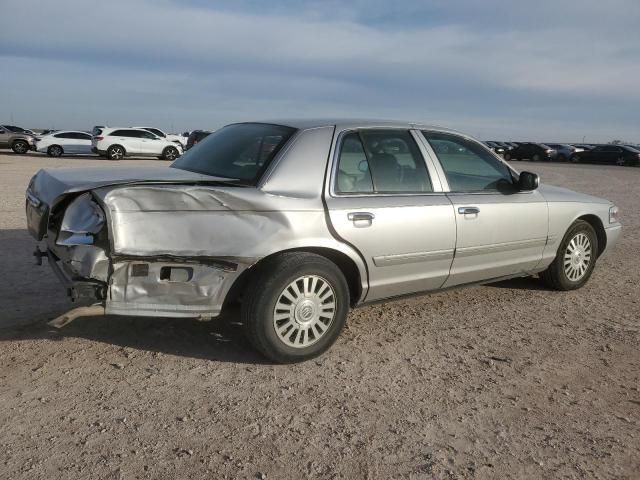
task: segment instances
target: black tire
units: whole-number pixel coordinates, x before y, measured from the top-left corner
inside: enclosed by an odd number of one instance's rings
[[[107,158],[111,160],[120,160],[124,158],[126,154],[125,148],[119,145],[111,145],[107,150]]]
[[[566,155],[562,154],[559,154],[557,157],[557,161],[562,162],[566,162],[567,160],[567,159]]]
[[[570,157],[570,162],[573,163],[580,163],[580,161],[579,156],[575,155],[574,155]]]
[[[278,255],[259,265],[247,285],[241,309],[241,316],[247,338],[254,347],[267,358],[278,363],[292,363],[307,360],[323,353],[334,343],[343,328],[349,309],[349,289],[343,274],[335,264],[324,257],[311,253],[291,252]],[[333,318],[320,336],[313,329],[313,325],[303,334],[298,322],[298,310],[304,315],[304,309],[301,303],[306,302],[306,295],[298,304],[291,302],[291,311],[296,313],[294,318],[281,320],[286,330],[285,337],[292,335],[294,339],[316,337],[310,345],[295,347],[289,345],[276,333],[276,306],[286,292],[295,281],[310,275],[326,282],[332,290],[329,299],[333,298],[335,308]],[[300,329],[300,333],[296,333],[295,329]]]
[[[616,165],[619,166],[625,166],[626,164],[625,158],[621,156],[616,161]]]
[[[175,147],[169,146],[164,149],[162,153],[162,158],[165,160],[172,161],[176,159],[180,155],[178,149]]]
[[[64,152],[62,147],[58,145],[51,145],[47,150],[47,155],[51,157],[60,157]]]
[[[505,154],[504,152],[504,157],[503,157],[505,161],[510,161],[512,158],[510,153],[506,152]]]
[[[16,140],[12,143],[11,147],[14,153],[19,154],[26,154],[29,150],[29,145],[26,141],[22,140]]]
[[[536,162],[538,162],[542,160],[542,158],[540,154],[534,154],[532,157],[531,161]]]
[[[550,287],[556,290],[566,291],[581,288],[589,279],[595,267],[598,249],[598,241],[596,233],[592,226],[587,222],[582,220],[578,220],[571,225],[559,246],[556,257],[550,265],[540,276],[543,281]],[[572,240],[576,238],[580,234],[584,234],[589,239],[591,251],[590,259],[585,271],[579,279],[573,280],[568,277],[565,267],[565,255]]]

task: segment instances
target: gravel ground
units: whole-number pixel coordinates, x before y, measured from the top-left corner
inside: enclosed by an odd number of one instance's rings
[[[587,287],[567,294],[546,290],[536,279],[522,279],[354,310],[338,343],[321,358],[297,366],[268,365],[248,347],[232,314],[215,322],[115,317],[83,318],[56,332],[44,323],[69,307],[49,267],[32,266],[33,242],[24,230],[23,193],[30,177],[38,168],[106,163],[96,159],[52,159],[31,154],[27,156],[0,155],[0,325],[7,327],[0,331],[0,478],[293,478],[640,478],[640,296],[637,291],[640,280],[640,169],[559,164],[515,164],[541,174],[543,181],[609,198],[621,207],[624,235],[615,250],[599,264]],[[133,159],[127,163],[160,163]]]

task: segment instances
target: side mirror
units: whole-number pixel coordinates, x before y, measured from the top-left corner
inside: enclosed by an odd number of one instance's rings
[[[520,173],[517,187],[521,191],[532,191],[538,188],[539,184],[539,177],[537,174],[525,171]]]

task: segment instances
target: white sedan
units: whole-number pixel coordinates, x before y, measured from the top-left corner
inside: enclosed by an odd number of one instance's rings
[[[89,133],[78,131],[56,131],[36,139],[36,149],[38,152],[45,153],[52,157],[58,157],[64,154],[78,154],[87,155],[92,154],[92,145],[91,141],[92,137]]]

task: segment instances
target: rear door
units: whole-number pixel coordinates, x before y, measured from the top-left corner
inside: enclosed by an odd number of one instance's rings
[[[365,300],[376,300],[406,294],[440,288],[448,277],[454,251],[456,231],[452,204],[444,193],[433,165],[423,154],[423,148],[416,140],[417,133],[404,129],[362,129],[344,131],[338,136],[332,167],[332,175],[325,195],[331,225],[338,236],[356,248],[365,260],[369,275],[369,290]]]
[[[479,143],[469,138],[450,133],[423,131],[426,145],[438,160],[446,183],[444,188],[449,190],[448,196],[453,204],[457,223],[457,238],[455,256],[445,287],[471,283],[533,271],[541,260],[548,233],[548,209],[547,202],[538,191],[520,192],[515,186],[515,179],[509,167]]]

